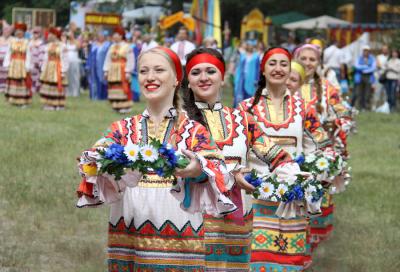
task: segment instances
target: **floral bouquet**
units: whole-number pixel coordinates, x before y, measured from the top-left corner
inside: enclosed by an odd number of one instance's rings
[[[300,166],[301,170],[309,172],[316,176],[317,179],[321,181],[326,182],[330,185],[329,189],[330,193],[336,193],[344,191],[344,188],[349,179],[344,179],[344,173],[347,167],[347,162],[343,160],[341,155],[340,155],[332,149],[328,148],[323,151],[318,151],[314,153],[311,153],[305,156],[302,154],[296,157],[295,160]]]
[[[167,178],[173,176],[175,169],[179,168],[183,169],[189,164],[189,160],[183,155],[179,153],[169,144],[165,144],[154,138],[150,138],[150,144],[129,144],[124,146],[120,143],[114,143],[105,148],[97,149],[100,157],[97,161],[99,173],[107,173],[115,176],[115,180],[120,180],[123,175],[125,174],[127,169],[136,170],[145,175],[154,172],[158,175]]]
[[[259,178],[253,169],[252,172],[245,177],[246,181],[253,185],[256,189],[253,193],[254,198],[275,202],[282,202],[276,213],[278,216],[287,218],[294,217],[297,215],[305,215],[304,207],[306,207],[308,214],[314,214],[319,213],[321,200],[324,193],[324,189],[320,182],[311,175],[306,176],[304,173],[292,174],[273,173],[270,175],[263,178]]]
[[[332,149],[327,149],[323,151],[318,151],[307,155],[301,154],[294,159],[299,165],[302,171],[305,171],[316,175],[317,179],[329,182],[336,176],[340,175],[344,168],[345,164],[341,156]]]

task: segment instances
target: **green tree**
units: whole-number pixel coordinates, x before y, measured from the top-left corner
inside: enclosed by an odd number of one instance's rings
[[[70,7],[70,0],[56,0],[58,1],[50,0],[30,0],[22,1],[16,0],[18,1],[12,0],[1,0],[0,14],[0,18],[5,18],[10,24],[12,19],[12,8],[17,7],[41,8],[48,8],[56,10],[57,18],[57,25],[65,26],[69,21]],[[79,2],[85,2],[88,0],[76,0]]]
[[[269,16],[292,11],[300,12],[313,17],[324,15],[336,16],[338,6],[348,3],[354,3],[354,0],[309,0],[305,1],[299,0],[281,2],[283,0],[254,0],[250,1],[236,0],[221,0],[221,13],[222,21],[228,21],[232,30],[234,36],[238,36],[240,32],[241,19],[253,9],[258,8],[263,12],[265,16]]]

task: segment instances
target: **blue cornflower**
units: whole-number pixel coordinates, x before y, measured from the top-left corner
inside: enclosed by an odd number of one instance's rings
[[[259,187],[261,185],[262,181],[261,179],[256,176],[255,176],[252,174],[249,174],[245,175],[245,180],[250,184],[255,187]]]
[[[120,164],[127,164],[129,161],[127,157],[124,152],[124,147],[121,145],[114,143],[113,142],[108,148],[105,153],[105,158],[111,160],[112,160]]]
[[[286,202],[290,202],[294,200],[296,197],[295,192],[293,191],[289,191],[285,193],[285,196],[287,200]]]
[[[301,155],[296,156],[296,158],[294,158],[294,160],[298,165],[302,165],[305,161],[305,158],[303,154],[299,154]]]
[[[303,190],[302,190],[301,186],[297,185],[293,188],[293,189],[295,196],[296,200],[302,200],[304,196]]]
[[[164,172],[163,168],[159,168],[155,169],[156,174],[159,176],[163,177],[165,173]]]

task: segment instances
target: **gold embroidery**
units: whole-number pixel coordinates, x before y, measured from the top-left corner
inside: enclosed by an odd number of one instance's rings
[[[184,252],[203,253],[205,252],[204,244],[201,238],[183,239],[179,239],[179,237],[176,239],[168,239],[162,238],[155,236],[147,236],[141,237],[137,235],[123,235],[119,234],[109,233],[108,239],[108,243],[110,246],[115,245],[129,245],[129,246],[139,250],[144,250],[148,251],[150,249],[157,251],[159,249],[162,251],[176,251]]]
[[[207,109],[203,111],[204,115],[205,115],[206,121],[210,130],[210,132],[215,141],[223,141],[224,139],[223,129],[223,125],[222,125],[219,111],[212,111]]]
[[[148,120],[147,118],[147,124],[148,130],[147,132],[149,137],[155,138],[161,141],[162,142],[168,126],[170,119],[164,118],[159,125],[158,130],[156,127],[154,122],[149,118]]]
[[[296,137],[286,136],[269,136],[270,139],[276,144],[282,146],[297,146],[297,139]]]
[[[168,188],[172,187],[172,186],[174,179],[173,177],[168,178],[157,176],[159,175],[153,174],[148,174],[140,180],[138,184],[139,187],[150,188]]]

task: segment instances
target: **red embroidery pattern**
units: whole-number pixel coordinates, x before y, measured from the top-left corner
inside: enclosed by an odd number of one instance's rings
[[[222,121],[225,121],[227,130],[228,137],[221,141],[216,141],[217,147],[221,150],[226,146],[232,146],[233,144],[234,139],[236,139],[239,135],[237,131],[238,126],[239,128],[239,124],[236,120],[237,117],[234,114],[237,110],[227,107],[223,107],[224,120]],[[245,127],[243,114],[240,114],[243,118],[241,122]]]
[[[283,128],[288,128],[290,124],[294,122],[296,113],[295,110],[296,106],[295,103],[299,100],[294,97],[295,96],[290,96],[288,103],[287,110],[286,108],[288,118],[286,120],[281,123],[277,124],[271,122],[271,121],[267,120],[267,116],[266,107],[267,104],[264,97],[261,97],[259,103],[253,108],[254,116],[256,116],[258,122],[263,122],[266,128],[270,127],[277,131]]]

